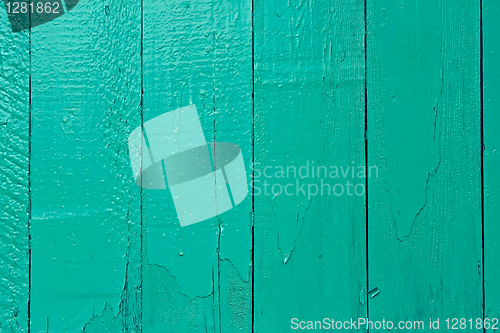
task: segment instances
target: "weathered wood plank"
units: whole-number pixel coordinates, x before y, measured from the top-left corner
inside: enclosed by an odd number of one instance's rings
[[[368,85],[368,148],[369,164],[379,166],[379,178],[370,178],[368,189],[369,206],[368,225],[368,264],[370,288],[378,287],[380,294],[369,301],[369,315],[371,320],[400,320],[423,321],[428,331],[429,318],[441,320],[441,329],[446,328],[446,318],[482,318],[482,253],[480,129],[480,52],[479,1],[433,1],[405,2],[390,0],[368,2],[367,14],[368,24],[367,61]],[[465,329],[470,333],[476,329]]]
[[[500,87],[500,46],[498,42],[498,35],[500,27],[500,5],[497,1],[485,0],[483,4],[483,103],[484,156],[483,158],[484,182],[484,242],[485,315],[486,318],[500,318],[500,279],[500,261],[498,255],[500,251],[500,178],[499,174],[500,166],[500,132],[499,128],[500,120],[500,101],[498,91]],[[494,332],[491,328],[486,332]],[[500,324],[496,326],[500,328]]]
[[[31,332],[102,332],[102,328],[116,328],[128,332],[139,332],[141,327],[140,259],[140,192],[133,180],[128,151],[127,139],[131,131],[140,124],[140,86],[141,71],[140,60],[141,12],[140,1],[128,0],[108,4],[82,0],[70,13],[32,29],[32,145],[31,168],[32,202],[32,271]]]
[[[217,224],[215,219],[181,228],[178,221],[174,204],[169,189],[165,190],[144,190],[143,210],[144,214],[144,294],[143,331],[148,333],[155,332],[215,332],[218,325],[218,290],[214,283],[215,279],[218,275],[216,250],[217,246]],[[211,114],[213,107],[213,53],[209,53],[213,43],[213,26],[212,3],[208,1],[191,2],[179,1],[166,2],[158,0],[144,3],[144,34],[143,57],[144,97],[144,122],[167,112],[192,104],[196,105],[206,138],[211,138],[213,131],[213,121]]]
[[[249,186],[251,181],[251,165],[253,157],[253,100],[252,7],[252,0],[232,0],[230,1],[216,1],[212,10],[215,18],[213,47],[214,67],[214,124],[213,141],[235,143],[240,147],[246,169],[245,174]],[[252,332],[252,258],[251,254],[252,240],[252,197],[249,189],[245,199],[234,208],[218,216],[219,233],[218,248],[220,278],[218,282],[220,287],[220,332]]]
[[[161,1],[144,3],[144,122],[165,113],[192,104],[196,106],[206,141],[224,141],[236,143],[242,148],[244,157],[249,167],[252,153],[251,78],[251,7],[249,2],[220,2],[202,1],[191,3],[176,1],[167,4]],[[249,227],[250,223],[251,198],[237,208],[211,219],[184,227],[180,226],[170,190],[145,190],[146,242],[147,263],[144,278],[145,293],[144,304],[144,332],[178,331],[183,332],[212,332],[246,330],[251,326],[251,312],[249,306],[251,295],[249,277],[251,236]],[[243,307],[233,299],[243,299],[248,309],[242,311]]]
[[[0,7],[0,62],[1,66],[0,75],[0,156],[0,204],[1,208],[0,225],[0,332],[28,332],[29,271],[28,232],[29,200],[28,192],[29,188],[29,94],[29,32],[12,33],[6,11]]]
[[[365,177],[330,177],[331,168],[365,167],[364,122],[364,2],[356,0],[303,2],[305,1],[255,1],[255,180],[254,188],[255,196],[255,332],[290,332],[293,317],[303,321],[331,318],[345,320],[366,316],[366,304],[363,295],[366,285],[365,195],[359,190],[360,195],[347,195],[347,183],[364,186]],[[327,167],[328,177],[295,176],[293,169],[282,179],[279,173],[281,166],[286,171],[288,167],[311,169],[313,164]],[[344,186],[345,193],[338,196],[334,194],[328,195],[326,186],[323,192],[309,197],[307,191],[315,192],[314,185],[321,187],[323,183]],[[276,194],[288,184],[288,193]],[[336,193],[341,194],[341,187],[336,187]],[[300,191],[303,184],[305,193]]]

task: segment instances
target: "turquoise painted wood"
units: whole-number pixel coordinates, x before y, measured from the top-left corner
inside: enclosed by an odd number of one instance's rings
[[[245,172],[249,185],[251,181],[251,166],[254,154],[253,127],[253,78],[252,1],[221,0],[213,3],[214,19],[212,34],[213,43],[210,51],[213,55],[214,69],[213,76],[214,92],[213,90],[214,110],[210,113],[214,123],[212,135],[215,142],[232,142],[238,145],[242,152],[246,168]],[[218,229],[217,233],[218,239],[217,251],[218,255],[218,303],[215,308],[219,308],[219,332],[252,332],[252,259],[253,203],[251,192],[243,202],[230,211],[218,216],[217,221]]]
[[[0,57],[0,187],[1,222],[0,231],[0,332],[26,332],[28,325],[29,263],[29,243],[28,239],[29,215],[29,120],[30,115],[29,104],[30,61],[29,54],[29,34],[25,32],[14,34],[10,31],[9,22],[5,11],[0,11],[1,48]]]
[[[130,165],[127,146],[127,137],[134,128],[140,125],[140,80],[141,76],[140,55],[140,2],[126,1],[113,6],[91,1],[79,2],[78,9],[31,31],[31,108],[32,112],[31,133],[31,250],[32,254],[31,277],[31,332],[103,332],[98,316],[116,318],[116,326],[127,332],[141,331],[140,312],[141,259],[140,254],[140,191],[130,176]]]
[[[196,106],[207,142],[232,142],[240,145],[247,167],[246,173],[249,179],[252,156],[252,7],[249,1],[188,2],[182,1],[153,1],[144,4],[144,104],[143,122],[167,112],[192,104]],[[250,196],[235,209],[206,221],[180,228],[170,190],[146,190],[144,194],[143,213],[144,265],[143,326],[144,332],[251,332],[251,221],[252,201]]]
[[[345,186],[347,181],[364,186],[365,178],[313,178],[312,164],[332,168],[365,166],[364,111],[364,6],[362,1],[347,0],[334,3],[325,1],[315,2],[293,1],[284,2],[255,1],[255,243],[254,332],[290,332],[293,318],[300,320],[344,319],[366,317],[366,239],[365,196],[359,190],[360,195],[330,195],[326,186],[323,194],[307,195],[316,192],[313,186],[337,185]],[[274,175],[289,167],[304,168],[303,177],[293,173],[293,169],[283,177]],[[279,192],[287,186],[289,195]],[[305,186],[305,194],[300,191],[301,186]]]
[[[18,34],[11,32],[5,8],[0,8],[0,197],[2,222],[0,232],[0,332],[218,332],[293,332],[294,321],[360,318],[423,321],[427,333],[429,318],[440,319],[440,328],[445,331],[447,318],[500,318],[499,208],[498,99],[499,74],[497,37],[500,8],[496,1],[362,1],[356,0],[322,1],[191,1],[169,0],[98,2],[82,0],[66,15]],[[130,132],[156,116],[192,104],[196,106],[207,142],[233,142],[241,148],[252,193],[238,207],[211,219],[185,227],[180,227],[170,191],[139,189],[132,176],[127,142]],[[368,332],[364,326],[351,331]]]
[[[216,225],[213,220],[207,223],[190,226],[198,229],[195,233],[179,226],[177,221],[175,208],[169,190],[144,190],[143,213],[143,257],[144,261],[143,292],[143,332],[190,331],[206,330],[212,333],[218,325],[215,309],[218,294],[214,292],[214,281],[217,270],[217,256],[215,250],[217,246]],[[181,1],[152,1],[144,4],[143,13],[143,118],[144,122],[164,113],[194,103],[202,115],[200,119],[206,135],[211,133],[213,121],[207,114],[213,107],[213,63],[206,50],[213,42],[203,34],[212,27],[211,22],[210,2],[196,2],[191,9],[191,4]],[[208,95],[192,94],[193,90],[197,91],[202,90]]]
[[[485,285],[485,317],[490,318],[498,318],[500,314],[500,301],[497,296],[500,292],[500,282],[498,278],[500,271],[500,262],[498,258],[500,243],[500,228],[499,224],[500,216],[500,178],[498,174],[500,167],[500,132],[499,128],[500,116],[498,111],[500,107],[500,100],[496,92],[500,86],[500,47],[497,42],[500,25],[500,3],[493,1],[483,1],[483,88],[484,156],[483,164],[484,176],[484,259],[485,269],[484,273]],[[492,329],[486,332],[493,332]]]
[[[432,1],[406,2],[387,0],[369,4],[367,11],[368,32],[367,51],[368,165],[379,165],[380,173],[378,178],[370,178],[368,186],[368,284],[380,290],[380,294],[369,300],[369,316],[375,320],[386,318],[416,321],[440,318],[442,330],[447,318],[483,318],[483,286],[481,203],[481,150],[480,1]],[[477,331],[469,327],[465,331]]]

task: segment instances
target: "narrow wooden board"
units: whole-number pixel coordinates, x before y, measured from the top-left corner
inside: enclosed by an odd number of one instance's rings
[[[500,5],[497,1],[485,0],[483,4],[483,91],[483,110],[484,156],[483,160],[484,180],[484,244],[485,318],[491,319],[496,318],[500,320],[500,282],[499,278],[500,272],[500,262],[499,258],[500,248],[500,178],[499,174],[500,166],[500,116],[499,112],[500,102],[498,91],[500,84],[500,47],[498,43],[498,36],[500,25]],[[494,332],[492,324],[488,332]],[[500,322],[496,327],[500,330]]]
[[[29,122],[30,115],[29,104],[29,83],[30,75],[29,32],[12,33],[6,11],[0,8],[0,62],[1,66],[0,77],[0,155],[0,203],[1,207],[0,224],[0,302],[0,332],[28,332],[29,268],[28,222],[29,210]]]
[[[109,4],[83,1],[63,16],[32,29],[31,69],[32,73],[32,139],[31,162],[32,214],[32,245],[31,332],[102,332],[101,327],[119,327],[121,331],[139,332],[141,327],[140,223],[140,191],[133,181],[127,142],[129,133],[140,124],[140,31],[140,1],[128,0]],[[102,324],[103,318],[110,322]]]
[[[287,2],[271,1],[254,1],[255,19],[255,170],[254,174],[255,214],[255,239],[254,332],[290,332],[297,324],[291,321],[321,321],[325,318],[341,320],[366,316],[366,281],[365,196],[358,187],[360,195],[347,195],[347,183],[364,186],[365,178],[350,177],[330,178],[330,172],[336,168],[365,167],[364,111],[364,2],[355,0],[307,2],[291,0]],[[312,165],[327,167],[328,176],[320,179],[312,176]],[[316,191],[314,185],[321,187],[324,182],[332,187],[341,184],[336,188],[337,196],[326,187],[322,194],[308,196]],[[302,166],[302,176],[294,173],[293,166],[297,173]],[[281,166],[285,172],[284,178],[280,173]],[[341,194],[340,186],[344,186],[345,193]],[[288,185],[288,193],[281,192]]]
[[[252,153],[252,86],[251,9],[250,2],[223,1],[175,2],[152,1],[144,4],[144,123],[162,114],[190,105],[195,104],[207,142],[233,142],[240,146],[249,172]],[[145,215],[144,322],[144,332],[204,332],[247,331],[251,325],[251,302],[250,257],[251,239],[250,225],[251,196],[236,208],[217,217],[185,227],[180,226],[170,190],[146,190],[143,208]],[[245,300],[243,306],[236,300]]]
[[[367,49],[368,163],[379,166],[379,177],[369,178],[368,193],[369,202],[368,227],[368,281],[370,288],[378,288],[379,293],[368,301],[370,320],[411,321],[423,321],[428,332],[430,318],[440,321],[440,329],[446,329],[446,318],[482,318],[482,263],[480,109],[480,1],[428,1],[410,2],[383,0],[368,3],[367,12],[368,32]],[[477,331],[469,327],[466,332]]]
[[[218,216],[219,234],[218,246],[219,272],[220,332],[252,332],[252,225],[253,221],[252,208],[252,198],[250,187],[252,171],[251,166],[253,159],[253,61],[252,18],[252,0],[240,1],[215,1],[213,9],[215,19],[213,36],[214,78],[214,110],[213,117],[214,123],[213,142],[232,142],[240,147],[246,170],[240,170],[240,177],[247,177],[248,193],[245,199],[233,209]]]
[[[143,190],[144,266],[143,332],[214,332],[218,325],[218,290],[215,285],[217,274],[217,226],[213,219],[204,223],[198,223],[184,228],[180,227],[170,191],[166,190]],[[144,91],[143,106],[144,112],[143,121],[147,122],[155,117],[188,105],[195,104],[199,114],[205,137],[211,137],[213,130],[213,120],[210,115],[213,109],[213,57],[210,51],[213,41],[212,33],[213,23],[211,2],[203,1],[194,3],[182,1],[163,2],[159,0],[144,3],[143,44],[143,69]]]

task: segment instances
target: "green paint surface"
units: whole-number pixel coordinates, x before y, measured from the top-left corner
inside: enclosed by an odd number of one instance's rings
[[[498,172],[500,168],[500,130],[498,125],[500,121],[500,100],[497,91],[500,86],[500,47],[498,43],[498,33],[500,26],[500,3],[493,1],[483,1],[483,78],[484,86],[483,90],[484,154],[483,166],[484,174],[484,236],[484,259],[485,269],[484,273],[485,283],[485,316],[491,318],[500,317],[500,301],[497,296],[500,292],[500,281],[498,277],[500,273],[500,262],[499,258],[500,238],[500,177]]]
[[[368,252],[369,285],[380,288],[380,296],[369,301],[370,317],[378,320],[384,317],[402,320],[427,320],[431,318],[482,318],[481,187],[480,115],[480,2],[440,3],[433,1],[402,5],[394,1],[383,1],[369,7],[368,16],[368,139],[369,163],[381,163],[380,178],[369,181]]]
[[[29,264],[28,238],[29,208],[28,186],[29,182],[29,92],[30,61],[29,56],[29,37],[26,32],[15,34],[11,33],[8,18],[5,11],[0,11],[1,46],[0,59],[0,181],[0,203],[1,207],[0,226],[0,332],[26,332],[28,324]]]
[[[252,151],[252,55],[251,2],[225,1],[216,2],[152,1],[144,5],[144,91],[143,118],[144,122],[164,113],[192,104],[196,106],[207,142],[232,142],[240,146],[247,167],[246,174],[250,183]],[[180,228],[170,190],[145,190],[143,203],[144,271],[143,325],[146,332],[228,332],[238,331],[247,332],[251,330],[251,217],[252,203],[250,195],[234,209],[206,221]]]
[[[310,176],[303,178],[290,172],[286,178],[265,177],[289,166],[309,168],[313,165],[344,167],[364,165],[364,67],[363,36],[364,30],[363,1],[352,0],[331,5],[327,2],[306,3],[301,1],[281,2],[256,2],[255,13],[255,148],[256,177],[255,202],[255,309],[255,332],[289,332],[292,318],[307,320],[321,320],[325,318],[351,318],[366,317],[366,304],[359,296],[366,287],[365,196],[341,196],[329,195],[309,197],[301,192],[297,195],[276,195],[271,189],[266,196],[265,180],[272,186],[293,184],[289,191],[297,194],[299,186],[320,185],[322,180],[332,185],[349,181],[364,184],[366,179],[317,179]]]
[[[142,1],[94,2],[82,0],[69,13],[26,31],[12,34],[6,11],[0,7],[0,180],[1,225],[0,234],[0,332],[292,332],[290,319],[308,320],[366,318],[392,321],[441,319],[441,331],[446,327],[445,318],[500,318],[499,249],[499,171],[498,90],[500,82],[497,38],[500,8],[495,1],[387,1],[368,2],[356,0],[326,1]],[[208,220],[181,228],[170,191],[140,189],[133,180],[127,141],[132,131],[154,117],[193,104],[197,107],[206,142],[232,142],[241,147],[250,194],[238,207]],[[350,183],[360,194],[307,195],[312,188],[325,189]],[[308,168],[308,174],[280,175],[280,170]],[[321,166],[328,168],[328,177],[315,176]],[[357,174],[360,167],[370,170],[369,177]],[[275,193],[289,185],[293,194]],[[334,169],[340,170],[337,178],[329,175]]]
[[[92,318],[112,310],[115,317],[123,306],[122,316],[133,316],[140,303],[135,297],[141,281],[137,272],[141,264],[140,251],[140,192],[130,175],[130,165],[127,147],[127,136],[140,123],[140,6],[131,2],[110,8],[101,3],[83,1],[77,9],[50,23],[41,26],[31,32],[31,222],[31,332],[81,332],[86,324],[92,328]],[[123,318],[123,324],[128,333],[139,331],[140,323],[135,318]]]
[[[380,165],[380,177],[369,181],[368,196],[369,207],[368,224],[368,285],[380,289],[380,295],[369,300],[369,316],[375,320],[394,317],[398,320],[424,320],[427,324],[430,318],[440,318],[442,331],[446,318],[482,318],[482,280],[481,172],[480,43],[480,2],[461,1],[457,3],[429,1],[402,4],[396,1],[378,1],[368,7],[367,75],[368,101],[368,164]]]

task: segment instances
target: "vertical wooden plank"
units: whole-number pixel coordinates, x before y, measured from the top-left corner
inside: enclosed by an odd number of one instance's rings
[[[369,315],[371,320],[422,321],[429,331],[429,318],[440,319],[440,329],[446,329],[446,318],[482,318],[482,253],[480,127],[480,1],[423,1],[413,2],[384,0],[368,3],[367,13],[368,21],[367,63],[368,83],[368,164],[379,166],[379,178],[370,178],[368,187],[369,209],[368,224],[369,282],[370,288],[378,288],[380,293],[369,301]],[[469,327],[463,331],[477,331]]]
[[[29,200],[28,196],[29,144],[29,78],[30,74],[29,53],[29,33],[25,31],[20,33],[12,33],[6,11],[1,7],[0,12],[0,62],[1,66],[0,77],[0,180],[0,203],[1,207],[0,242],[0,332],[28,332],[28,291],[29,285],[28,228]]]
[[[252,152],[252,85],[251,2],[200,1],[195,3],[180,1],[166,4],[161,1],[152,1],[144,4],[144,121],[184,106],[195,104],[207,142],[230,142],[238,144],[242,150],[249,177]],[[145,190],[146,243],[145,250],[147,261],[144,274],[144,332],[180,331],[202,332],[251,331],[251,301],[250,256],[251,240],[250,225],[251,199],[250,195],[236,208],[217,217],[185,227],[180,227],[171,194],[168,190]]]
[[[366,282],[365,196],[362,190],[366,179],[357,175],[358,167],[365,167],[364,119],[364,2],[355,0],[306,2],[292,0],[286,1],[255,1],[255,176],[254,180],[255,208],[255,332],[288,332],[297,327],[291,320],[314,321],[329,318],[348,320],[366,316],[366,305],[364,297]],[[322,173],[317,177],[316,166],[326,166],[327,174]],[[359,195],[354,195],[352,186],[358,184]],[[294,174],[293,167],[298,171],[302,168],[302,174]],[[342,176],[341,168],[348,173]],[[355,176],[350,175],[352,170],[356,170]]]
[[[68,13],[50,22],[32,29],[32,156],[31,160],[32,210],[32,265],[31,332],[102,332],[102,327],[113,328],[128,332],[140,332],[140,266],[140,192],[133,179],[129,160],[127,140],[130,132],[140,124],[140,60],[141,12],[140,1],[130,0],[113,3],[82,1]]]
[[[169,189],[165,190],[144,190],[144,256],[145,262],[143,282],[144,294],[143,331],[148,333],[155,332],[216,332],[219,326],[218,288],[216,284],[218,275],[217,264],[217,223],[215,219],[181,228],[178,221],[174,204]],[[214,63],[213,59],[214,21],[211,1],[199,1],[195,2],[154,0],[144,3],[144,47],[143,51],[144,101],[144,123],[161,114],[192,104],[196,106],[207,142],[213,135],[213,95],[214,85],[213,81]]]
[[[500,262],[497,257],[500,250],[500,228],[498,224],[500,217],[500,179],[499,175],[500,165],[500,132],[499,128],[500,116],[498,112],[500,105],[500,100],[497,92],[500,87],[500,47],[498,43],[498,33],[500,26],[500,5],[497,1],[485,0],[483,4],[483,87],[483,111],[484,155],[483,159],[484,183],[484,251],[485,307],[485,318],[500,318],[500,282],[498,278],[500,271]],[[493,332],[492,328],[486,332]]]
[[[171,194],[168,190],[144,190],[145,265],[144,276],[144,332],[163,332],[168,331],[191,332],[215,332],[219,327],[218,275],[217,252],[217,223],[215,219],[181,228],[179,224]],[[211,1],[188,2],[182,1],[164,2],[159,0],[144,3],[144,122],[167,112],[192,104],[196,105],[206,140],[213,137],[214,84],[213,79],[214,65],[212,48],[214,43],[214,21]]]
[[[245,173],[249,186],[251,182],[251,165],[253,157],[253,104],[252,5],[252,0],[239,1],[216,1],[212,10],[215,18],[214,42],[213,46],[214,58],[214,142],[233,142],[240,147],[246,168]],[[252,218],[252,198],[249,187],[245,200],[229,211],[218,216],[219,234],[218,246],[220,305],[220,332],[252,332],[252,282],[251,278],[252,266],[251,258],[252,236],[251,232]]]

